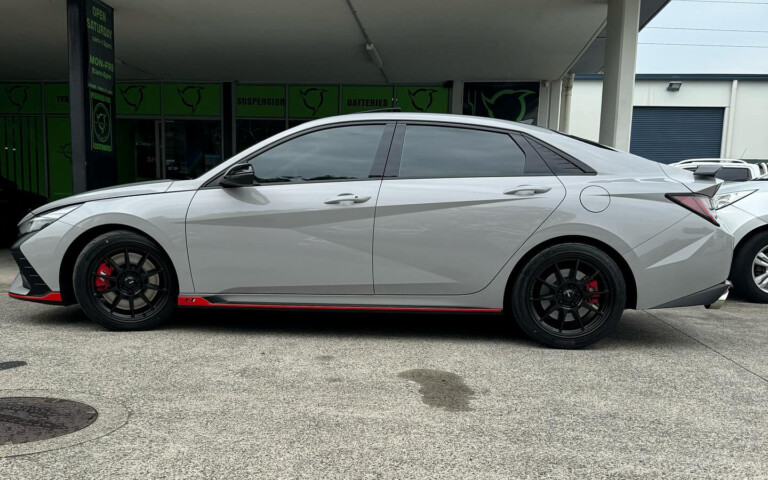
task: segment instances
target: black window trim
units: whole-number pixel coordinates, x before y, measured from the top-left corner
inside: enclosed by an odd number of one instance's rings
[[[394,120],[366,120],[359,121],[342,122],[322,125],[302,130],[270,144],[256,151],[232,165],[204,184],[200,189],[213,188],[222,188],[219,183],[225,174],[234,167],[251,161],[256,157],[284,143],[308,134],[341,127],[371,125],[380,125],[384,127],[382,134],[368,178],[327,180],[317,180],[293,183],[288,182],[282,183],[268,183],[254,186],[262,187],[292,185],[347,182],[374,180],[382,178],[391,146],[396,124]]]
[[[489,126],[452,122],[446,122],[411,120],[397,121],[391,148],[384,175],[384,180],[408,180],[454,178],[490,178],[554,176],[550,168],[536,152],[537,160],[548,167],[549,173],[524,173],[513,175],[504,174],[496,175],[474,175],[470,176],[462,175],[448,175],[413,177],[400,177],[399,174],[406,128],[411,125],[427,126],[451,128],[459,128],[467,130],[474,130],[507,135],[514,144],[518,146],[525,156],[524,168],[528,161],[528,156],[532,149],[524,147],[516,136],[522,135],[520,131]]]
[[[597,175],[596,171],[584,163],[556,147],[537,138],[523,132],[519,132],[521,136],[525,138],[528,141],[539,156],[557,176],[564,176]],[[558,172],[554,166],[546,162],[544,158],[539,152],[542,147],[550,149],[581,170],[581,172]]]

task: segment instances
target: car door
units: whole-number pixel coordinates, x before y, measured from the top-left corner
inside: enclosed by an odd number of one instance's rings
[[[514,253],[554,210],[565,197],[565,189],[523,137],[506,132],[454,126],[409,123],[408,125],[398,124],[377,205],[374,234],[374,285],[376,294],[403,295],[447,294],[470,294],[481,290],[488,285]]]
[[[190,204],[187,217],[187,234],[189,258],[196,293],[209,294],[372,294],[372,243],[374,212],[383,169],[394,126],[381,123],[336,126],[301,133],[248,159],[253,168],[258,185],[237,188],[205,187],[198,191]]]

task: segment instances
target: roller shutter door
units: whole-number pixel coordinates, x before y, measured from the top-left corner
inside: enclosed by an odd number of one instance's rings
[[[694,107],[634,107],[630,151],[637,155],[664,163],[670,163],[691,158],[720,158],[724,113],[724,108]]]

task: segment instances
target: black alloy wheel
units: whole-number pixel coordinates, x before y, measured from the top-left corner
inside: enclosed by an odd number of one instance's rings
[[[582,244],[564,244],[551,247],[535,255],[522,270],[513,284],[510,302],[511,310],[521,329],[533,339],[548,346],[563,348],[579,348],[593,343],[606,335],[619,320],[626,301],[625,283],[620,269],[610,257],[595,247]]]
[[[133,232],[118,231],[105,234],[95,239],[86,246],[77,261],[73,278],[76,296],[82,308],[91,319],[110,329],[131,330],[152,328],[167,320],[175,308],[178,294],[174,272],[163,251],[148,239]]]

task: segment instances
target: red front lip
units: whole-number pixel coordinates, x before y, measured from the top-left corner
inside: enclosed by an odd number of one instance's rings
[[[305,310],[338,310],[371,311],[420,312],[455,313],[499,313],[503,310],[492,308],[471,308],[449,307],[397,307],[375,306],[323,305],[301,305],[279,304],[252,304],[230,303],[212,303],[203,297],[185,296],[180,296],[178,299],[178,305],[188,307],[192,306],[197,307],[214,307],[247,308],[276,309]]]
[[[51,292],[42,296],[31,296],[18,294],[10,292],[8,294],[10,297],[22,300],[37,302],[59,304],[63,303],[63,301],[60,292]]]

